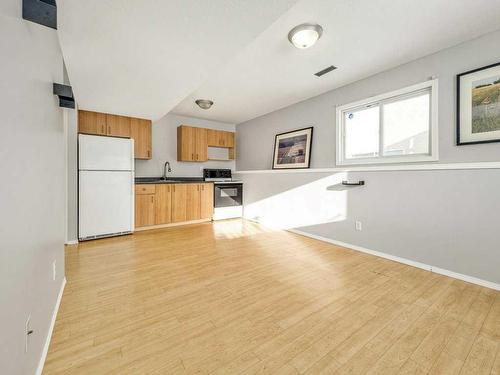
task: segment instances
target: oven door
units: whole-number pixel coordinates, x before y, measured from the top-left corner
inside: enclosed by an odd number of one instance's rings
[[[243,185],[241,184],[214,184],[214,208],[223,207],[240,206],[242,205]]]

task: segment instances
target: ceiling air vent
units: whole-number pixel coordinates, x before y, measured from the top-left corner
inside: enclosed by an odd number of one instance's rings
[[[57,30],[57,9],[55,0],[23,0],[22,15],[23,19],[46,26]]]
[[[318,77],[320,77],[338,68],[332,65],[314,74],[315,75]]]

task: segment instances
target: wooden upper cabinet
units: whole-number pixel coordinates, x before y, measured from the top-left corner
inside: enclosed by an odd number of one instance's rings
[[[219,147],[220,145],[220,131],[213,129],[207,129],[207,145],[213,147]]]
[[[89,111],[79,110],[78,113],[78,131],[79,133],[95,135],[106,135],[107,131],[106,120],[106,115],[102,113],[93,112]]]
[[[233,132],[224,132],[224,146],[228,148],[233,148],[235,144],[235,133]]]
[[[176,222],[182,222],[186,221],[187,213],[187,204],[186,206],[187,198],[187,188],[188,184],[172,184],[171,189],[171,221],[175,223]]]
[[[207,133],[207,129],[203,128],[195,128],[196,130],[195,153],[196,151],[196,161],[207,161],[208,159]]]
[[[121,137],[130,138],[131,132],[131,122],[129,117],[117,115],[106,114],[107,134],[109,136]]]
[[[172,209],[172,202],[171,191],[173,185],[165,184],[157,184],[156,187],[156,192],[155,199],[156,197],[155,222],[156,225],[172,223],[172,217],[171,213]]]
[[[200,185],[200,219],[210,219],[213,217],[214,203],[214,192],[212,183],[204,183]]]
[[[135,118],[130,118],[130,136],[134,141],[134,157],[137,159],[152,159],[152,124],[150,120],[139,119]]]
[[[230,148],[234,147],[234,132],[223,131],[219,130],[211,129],[207,129],[208,134],[207,139],[207,145],[213,147],[217,147]]]
[[[137,159],[152,159],[152,124],[150,120],[134,118],[124,116],[101,113],[82,110],[78,110],[78,133],[108,136],[130,138],[134,139],[134,157]]]
[[[195,128],[187,126],[179,126],[177,129],[177,157],[178,161],[195,161],[195,157],[194,153],[195,147]]]
[[[207,129],[203,128],[199,128],[182,125],[177,128],[177,155],[179,161],[204,161],[208,160]]]

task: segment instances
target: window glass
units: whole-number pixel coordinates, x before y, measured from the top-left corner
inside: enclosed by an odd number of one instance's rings
[[[387,103],[383,105],[383,156],[403,155],[420,154],[429,154],[429,148],[430,110],[430,93],[426,92],[419,95],[410,97],[396,101]]]
[[[374,105],[374,106],[357,110],[352,112],[344,112],[345,136],[345,159],[365,158],[376,157],[379,153],[379,105]]]

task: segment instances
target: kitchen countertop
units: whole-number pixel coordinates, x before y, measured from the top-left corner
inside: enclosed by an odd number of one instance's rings
[[[169,177],[168,176],[166,180],[162,180],[161,177],[135,177],[135,184],[168,184],[191,183],[196,183],[205,182],[203,178],[199,177]]]

